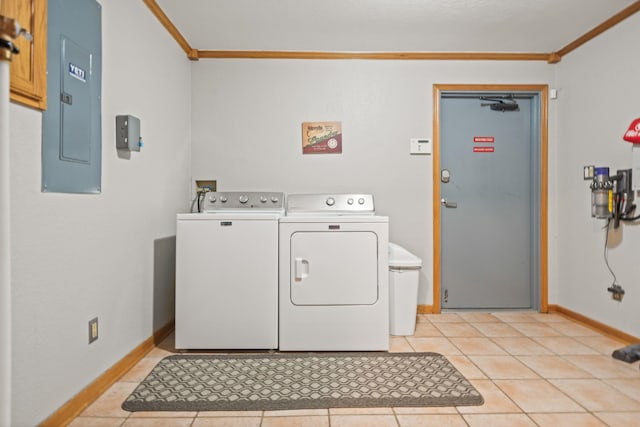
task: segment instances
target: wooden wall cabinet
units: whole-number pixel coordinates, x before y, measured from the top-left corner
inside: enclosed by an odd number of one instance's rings
[[[47,34],[47,0],[0,0],[0,14],[17,20],[22,28],[26,29],[33,37],[32,43],[21,36],[15,42],[21,53],[12,56],[10,84],[11,88],[11,100],[27,106],[42,110],[46,110],[46,80]]]

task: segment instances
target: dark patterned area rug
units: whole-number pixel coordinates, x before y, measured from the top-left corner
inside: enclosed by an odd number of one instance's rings
[[[345,407],[398,407],[482,405],[483,397],[444,356],[434,353],[344,353],[288,353],[213,355],[175,355],[164,358],[122,404],[123,409],[129,411],[229,411],[334,408]]]

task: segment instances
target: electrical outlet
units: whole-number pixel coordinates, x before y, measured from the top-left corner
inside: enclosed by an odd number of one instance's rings
[[[90,320],[89,323],[89,344],[90,344],[98,339],[98,319],[97,317],[95,318]]]
[[[606,289],[612,293],[612,299],[618,301],[622,301],[622,299],[625,293],[624,289],[619,285],[614,283],[613,285]]]

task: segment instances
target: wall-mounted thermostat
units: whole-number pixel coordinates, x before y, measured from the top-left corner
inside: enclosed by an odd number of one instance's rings
[[[410,138],[410,154],[432,154],[431,142],[431,138]]]
[[[118,149],[123,149],[131,151],[139,151],[143,144],[140,134],[140,120],[136,117],[129,115],[118,115],[116,118],[116,145]]]

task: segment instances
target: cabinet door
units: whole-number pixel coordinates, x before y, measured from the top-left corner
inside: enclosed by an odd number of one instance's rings
[[[21,53],[12,56],[11,71],[11,100],[28,106],[44,110],[46,106],[46,41],[47,31],[46,26],[47,0],[1,0],[0,5],[0,15],[17,20],[21,27],[27,30],[33,37],[32,43],[21,36],[14,42]]]

